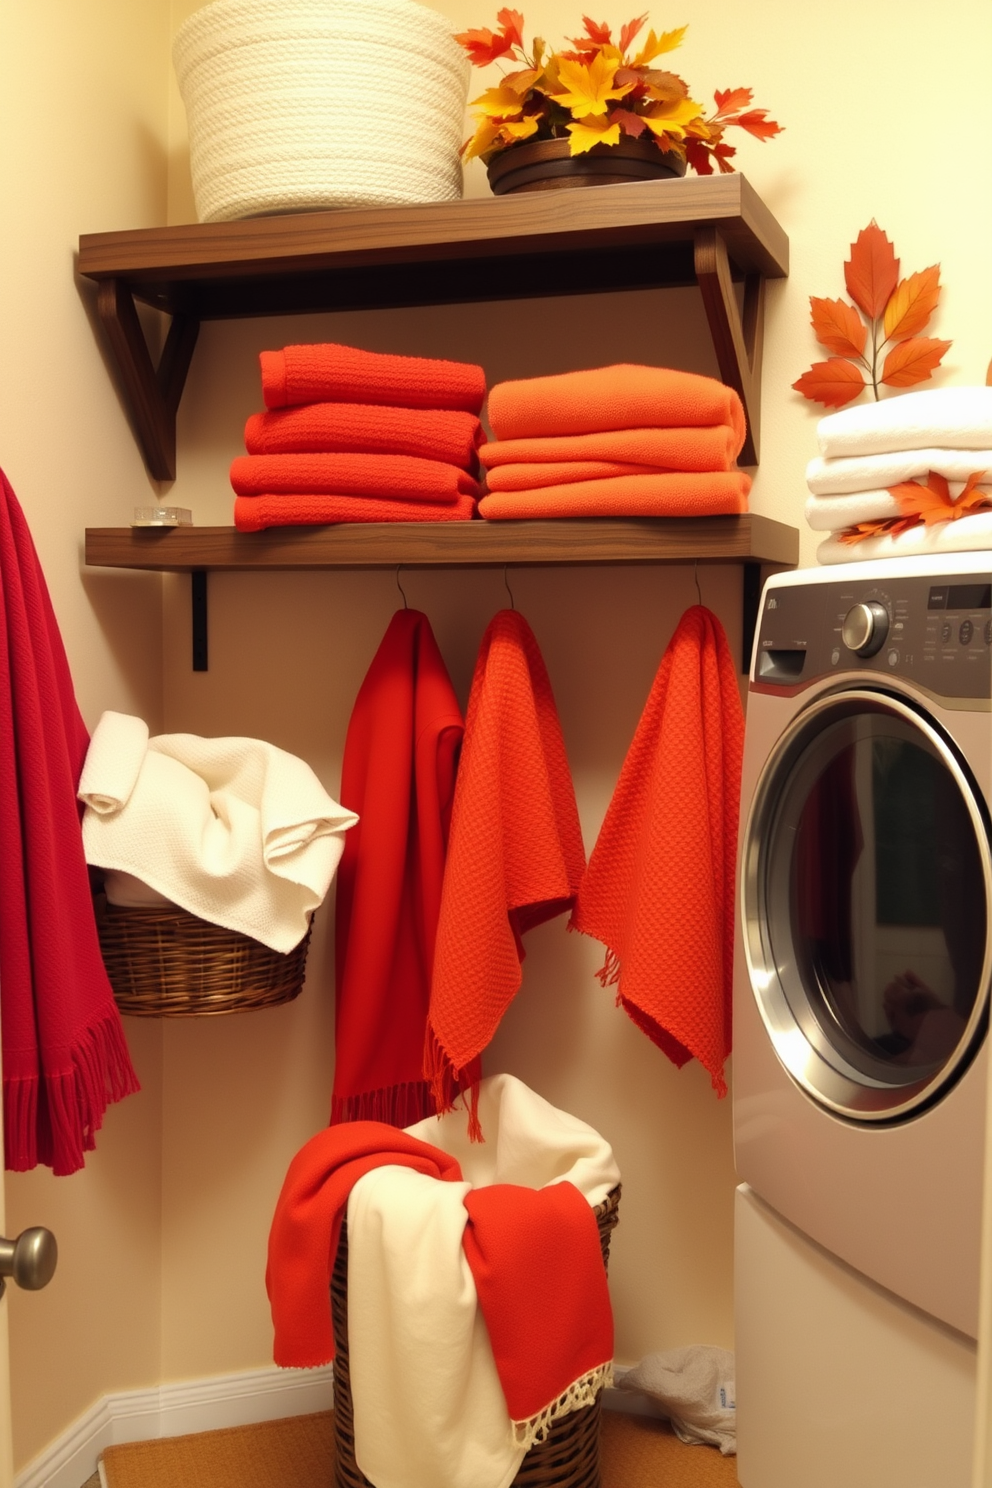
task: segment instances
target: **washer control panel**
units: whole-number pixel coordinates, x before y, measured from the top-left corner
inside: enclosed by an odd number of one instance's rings
[[[864,670],[910,680],[937,696],[961,699],[988,699],[992,693],[992,572],[938,578],[895,576],[891,583],[859,582],[847,575],[841,580],[769,589],[764,598],[752,686],[759,690],[792,692],[831,674]]]

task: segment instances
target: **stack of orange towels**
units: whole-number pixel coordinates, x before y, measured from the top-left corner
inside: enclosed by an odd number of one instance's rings
[[[599,517],[685,517],[746,512],[751,479],[735,465],[747,432],[743,407],[735,391],[712,378],[665,368],[623,364],[498,384],[489,393],[488,416],[495,438],[478,451],[487,472],[488,493],[479,504],[479,514],[488,520]]]
[[[246,454],[233,460],[230,476],[235,493],[235,527],[253,532],[271,526],[339,523],[467,520],[474,516],[481,489],[474,477],[478,469],[477,449],[483,438],[479,417],[485,396],[485,371],[475,364],[370,352],[335,343],[294,345],[260,354],[264,411],[248,418],[245,433]]]

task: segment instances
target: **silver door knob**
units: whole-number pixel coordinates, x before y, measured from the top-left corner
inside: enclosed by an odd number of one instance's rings
[[[15,1241],[0,1237],[0,1296],[2,1296],[8,1277],[13,1279],[20,1288],[28,1290],[38,1290],[44,1288],[50,1281],[56,1269],[58,1253],[55,1236],[48,1230],[42,1227],[33,1227],[23,1231]]]

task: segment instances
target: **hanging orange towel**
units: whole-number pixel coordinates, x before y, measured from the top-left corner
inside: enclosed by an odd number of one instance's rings
[[[267,409],[326,401],[359,403],[427,409],[457,409],[479,415],[485,396],[485,374],[481,366],[446,360],[375,353],[336,343],[290,345],[279,351],[263,351],[260,355],[263,396]]]
[[[478,1086],[479,1060],[521,983],[522,934],[571,907],[586,863],[574,791],[550,681],[531,628],[518,612],[504,610],[495,616],[483,638],[471,688],[454,801],[437,936],[425,1056],[425,1075],[431,1083],[439,1110],[450,1109],[458,1091]]]
[[[648,475],[627,475],[521,490],[491,492],[479,502],[479,515],[489,521],[597,517],[696,517],[744,513],[747,509],[751,480],[744,471],[723,472],[672,472]]]
[[[271,527],[365,522],[378,523],[413,521],[427,522],[469,520],[476,514],[476,503],[470,496],[462,496],[452,503],[439,503],[381,500],[372,497],[323,494],[266,495],[235,498],[234,513],[235,527],[241,531],[256,531]]]
[[[362,496],[385,500],[438,503],[453,503],[461,496],[479,497],[482,489],[464,469],[437,460],[390,454],[310,453],[238,456],[233,460],[230,470],[231,484],[237,495],[246,496],[306,493]]]
[[[336,452],[395,454],[440,460],[474,472],[477,465],[476,451],[484,436],[478,416],[458,410],[411,409],[350,403],[323,402],[250,415],[245,428],[245,445],[249,455],[289,453]]]
[[[609,429],[584,434],[526,438],[499,439],[482,445],[478,452],[482,463],[489,468],[511,463],[585,461],[619,461],[650,465],[675,470],[726,470],[732,468],[742,446],[742,436],[739,425],[718,424],[701,427],[657,427]]]
[[[625,762],[578,895],[570,926],[605,943],[608,955],[599,979],[618,986],[618,1003],[679,1068],[694,1056],[707,1070],[719,1096],[727,1093],[722,1069],[730,1050],[735,867],[744,725],[735,669],[720,621],[703,606],[686,611],[663,658]]]
[[[487,417],[498,440],[566,435],[657,426],[695,427],[728,423],[738,432],[742,445],[745,431],[744,409],[736,392],[712,378],[666,368],[623,364],[497,384],[490,390]]]

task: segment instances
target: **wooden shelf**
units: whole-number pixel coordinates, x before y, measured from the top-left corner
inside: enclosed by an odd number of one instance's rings
[[[78,272],[98,284],[97,306],[149,470],[159,480],[175,477],[175,418],[201,320],[347,309],[439,304],[699,284],[722,378],[742,396],[749,425],[742,463],[757,463],[764,281],[788,273],[788,239],[744,177],[734,174],[514,195],[410,207],[314,213],[81,236]],[[172,316],[163,356],[155,368],[136,313],[137,299]],[[733,280],[744,280],[742,311]]]

